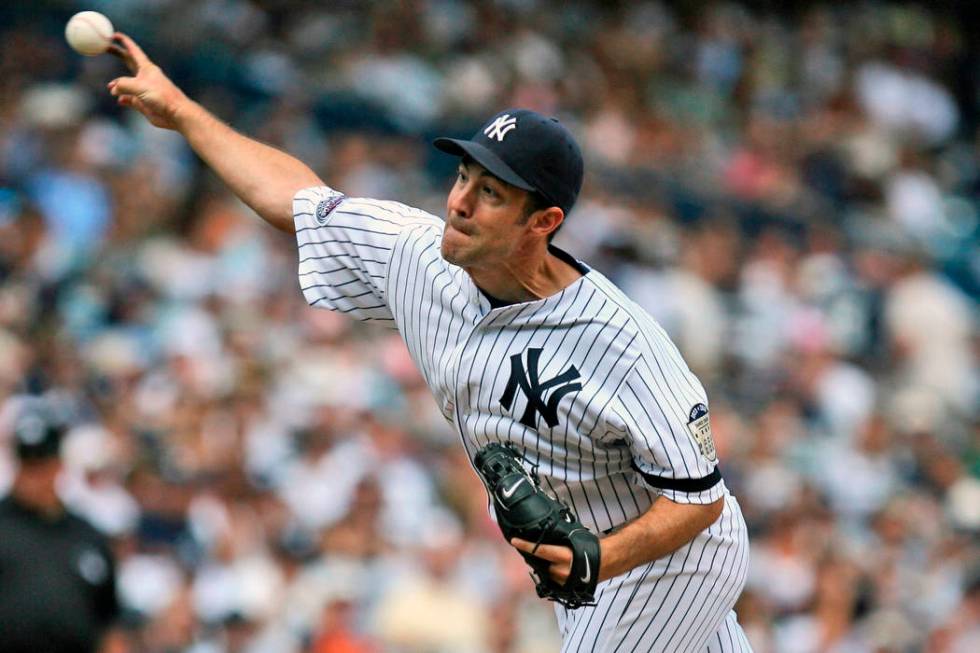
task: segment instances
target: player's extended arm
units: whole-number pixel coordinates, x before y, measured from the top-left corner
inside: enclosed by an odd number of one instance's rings
[[[296,192],[304,187],[323,185],[316,174],[301,161],[277,149],[244,136],[219,120],[200,105],[190,99],[155,65],[132,39],[119,32],[113,36],[120,45],[113,45],[109,51],[123,60],[133,75],[114,79],[107,86],[120,105],[132,107],[140,112],[155,126],[177,131],[183,135],[192,148],[238,197],[270,224],[283,231],[294,232],[292,201]]]
[[[718,519],[724,509],[724,497],[708,505],[677,503],[660,496],[645,513],[614,533],[600,540],[601,549],[599,579],[601,581],[620,575],[638,566],[666,556],[689,542]],[[562,584],[567,579],[572,559],[571,549],[562,546],[540,545],[534,555],[552,562],[550,569],[551,577]],[[533,543],[516,539],[511,542],[514,547],[529,553],[535,548]]]

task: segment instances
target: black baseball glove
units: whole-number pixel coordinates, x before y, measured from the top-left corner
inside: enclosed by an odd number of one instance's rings
[[[569,547],[574,554],[569,576],[563,586],[549,576],[550,562],[527,553],[520,552],[529,566],[539,596],[562,604],[571,609],[593,604],[600,561],[600,547],[598,537],[581,524],[568,507],[545,492],[540,486],[536,475],[523,467],[521,454],[510,445],[491,443],[476,452],[474,464],[492,499],[499,527],[508,543],[514,537],[535,543],[535,551],[540,544],[551,544]]]

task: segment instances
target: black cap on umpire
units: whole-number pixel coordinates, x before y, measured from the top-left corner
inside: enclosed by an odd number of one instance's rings
[[[17,457],[21,462],[40,461],[58,457],[65,432],[65,425],[52,410],[41,402],[30,401],[18,411],[13,430],[14,450]]]
[[[526,109],[508,109],[497,114],[468,140],[441,137],[434,140],[432,145],[445,152],[460,156],[467,155],[492,174],[507,183],[519,188],[537,193],[554,206],[561,208],[567,216],[573,206],[581,189],[584,171],[581,150],[570,132],[557,120]]]

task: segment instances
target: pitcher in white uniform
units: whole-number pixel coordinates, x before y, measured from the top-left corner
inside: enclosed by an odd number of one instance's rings
[[[751,651],[732,609],[744,583],[748,558],[748,538],[739,506],[724,485],[711,435],[709,402],[701,385],[658,324],[601,274],[550,244],[577,199],[583,180],[583,158],[573,137],[558,121],[521,108],[499,112],[469,140],[436,139],[435,146],[460,158],[457,178],[448,195],[446,220],[393,201],[353,198],[327,186],[301,161],[233,131],[183,94],[128,37],[119,33],[112,51],[128,64],[134,76],[114,79],[108,87],[121,104],[135,108],[157,126],[176,130],[244,202],[274,227],[297,234],[301,291],[312,306],[343,312],[356,319],[381,321],[399,330],[444,415],[469,453],[490,442],[513,443],[534,466],[544,486],[570,506],[582,522],[602,538],[596,605],[570,610],[556,608],[564,651]],[[562,582],[569,574],[570,549],[542,544],[535,554],[551,562],[551,576]]]

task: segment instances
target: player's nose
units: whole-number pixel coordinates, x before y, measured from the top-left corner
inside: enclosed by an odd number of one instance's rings
[[[455,189],[450,193],[447,204],[448,213],[457,218],[468,218],[472,215],[473,201],[474,195],[472,191],[468,189]]]

